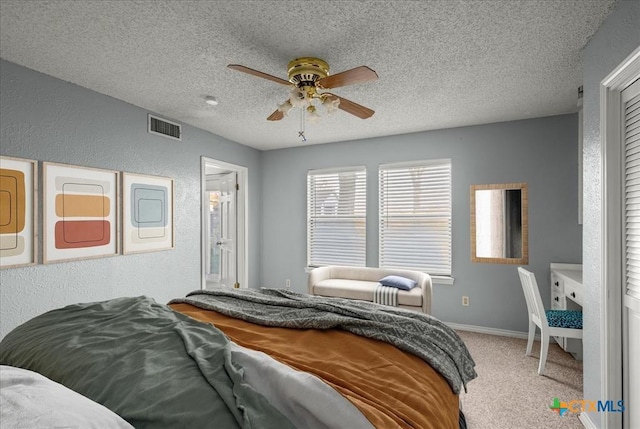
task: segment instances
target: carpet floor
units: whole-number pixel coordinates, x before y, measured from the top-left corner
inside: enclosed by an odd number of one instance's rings
[[[555,397],[564,402],[583,399],[583,376],[582,363],[564,351],[552,339],[550,346],[544,375],[538,376],[537,371],[539,361],[540,341],[535,341],[531,356],[525,356],[526,339],[521,339],[462,331],[457,331],[467,346],[476,363],[477,378],[468,384],[466,393],[461,394],[462,408],[467,420],[468,429],[584,429],[577,415],[569,412],[562,416],[550,409]]]

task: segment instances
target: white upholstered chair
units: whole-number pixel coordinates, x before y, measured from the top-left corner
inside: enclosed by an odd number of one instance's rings
[[[529,325],[528,339],[526,355],[530,357],[537,325],[541,331],[541,341],[540,358],[538,370],[539,376],[544,372],[548,350],[550,337],[555,336],[581,339],[583,337],[582,322],[582,312],[578,311],[562,310],[549,310],[545,311],[540,294],[535,275],[531,272],[519,266],[518,271],[525,297],[528,311]]]

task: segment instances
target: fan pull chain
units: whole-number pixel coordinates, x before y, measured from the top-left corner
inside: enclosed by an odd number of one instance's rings
[[[303,107],[299,110],[301,111],[300,116],[300,129],[298,133],[298,135],[303,143],[307,141],[305,134],[305,108]]]

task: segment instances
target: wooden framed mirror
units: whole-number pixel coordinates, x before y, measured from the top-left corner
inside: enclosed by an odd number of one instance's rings
[[[471,261],[478,263],[518,264],[528,264],[528,195],[526,183],[510,183],[506,184],[472,185],[470,189],[471,221]]]

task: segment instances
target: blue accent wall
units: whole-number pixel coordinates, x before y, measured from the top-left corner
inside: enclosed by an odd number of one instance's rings
[[[292,289],[302,292],[307,291],[306,256],[306,176],[308,170],[341,166],[366,165],[367,172],[367,266],[378,266],[378,165],[384,163],[429,159],[451,158],[452,163],[452,273],[456,282],[452,285],[434,285],[432,314],[445,321],[507,330],[528,331],[526,305],[515,265],[472,263],[470,247],[470,185],[527,182],[529,191],[529,268],[536,273],[544,302],[550,306],[549,266],[551,262],[581,263],[581,227],[578,223],[578,129],[577,114],[559,116],[400,135],[362,140],[268,151],[262,154],[262,286],[284,287],[286,279],[292,279]],[[469,296],[471,304],[466,308],[461,305],[462,295]]]

